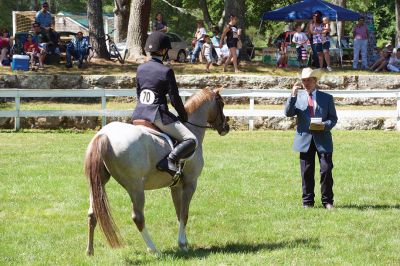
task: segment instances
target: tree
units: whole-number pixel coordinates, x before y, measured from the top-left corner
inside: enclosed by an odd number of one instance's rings
[[[237,26],[242,29],[241,39],[242,41],[243,46],[240,50],[240,52],[239,57],[244,60],[249,60],[249,57],[247,53],[247,43],[243,40],[245,40],[245,28],[246,24],[245,22],[246,20],[245,15],[246,9],[245,0],[225,0],[224,5],[224,21],[225,21],[224,25],[226,25],[227,24],[229,20],[229,16],[232,14],[238,17],[238,24]]]
[[[130,0],[115,0],[115,6],[113,12],[115,16],[114,17],[114,26],[115,30],[114,35],[114,40],[115,42],[119,42],[127,38],[128,26],[129,22],[130,10]]]
[[[128,28],[127,43],[128,55],[128,59],[135,61],[143,61],[145,54],[144,49],[145,42],[147,38],[147,34],[149,23],[150,14],[151,8],[151,0],[132,0],[130,10],[130,14]]]
[[[397,46],[400,42],[400,0],[395,0],[396,19],[396,44]]]
[[[199,0],[199,5],[202,11],[204,20],[210,29],[213,25],[214,25],[210,16],[206,0]]]
[[[337,23],[337,33],[340,33],[340,36],[344,36],[345,22],[343,21],[341,21]],[[347,4],[347,1],[345,0],[332,0],[332,3],[339,6],[346,8]],[[333,32],[336,32],[336,23],[334,20],[333,23],[331,23],[335,26],[333,28],[332,26]]]
[[[89,32],[90,42],[93,48],[95,57],[109,59],[109,55],[106,44],[105,37],[103,17],[102,4],[102,0],[87,0],[87,12],[89,27]]]

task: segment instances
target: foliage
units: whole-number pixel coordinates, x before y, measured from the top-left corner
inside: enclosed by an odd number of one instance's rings
[[[19,133],[0,133],[0,166],[0,214],[1,220],[0,265],[261,265],[396,265],[400,260],[398,249],[400,226],[398,222],[400,197],[398,191],[400,184],[400,167],[398,163],[399,133],[393,132],[371,131],[334,132],[335,149],[334,158],[335,200],[336,210],[328,212],[319,206],[313,209],[305,210],[301,208],[301,180],[299,174],[298,155],[291,152],[294,131],[232,132],[223,138],[212,132],[207,132],[204,145],[205,166],[192,201],[187,233],[191,248],[187,254],[176,250],[178,229],[169,189],[146,191],[146,225],[156,244],[163,254],[159,259],[145,252],[145,245],[131,218],[131,205],[129,197],[122,187],[113,180],[106,187],[115,220],[127,245],[120,250],[112,250],[107,246],[98,227],[95,232],[95,256],[91,258],[85,256],[87,233],[88,185],[84,177],[82,163],[86,146],[95,132],[87,132],[82,134],[33,131]],[[319,204],[319,185],[316,181],[316,199]]]
[[[196,26],[195,22],[196,18],[202,18],[202,13],[199,8],[199,1],[195,0],[168,0],[169,3],[180,8],[185,8],[189,13],[183,13],[167,4],[162,0],[152,0],[152,20],[156,12],[161,11],[169,25],[171,31],[176,32],[187,40],[191,39]],[[389,40],[394,40],[395,36],[395,23],[394,0],[367,0],[363,1],[355,0],[347,0],[347,7],[356,11],[363,12],[372,12],[374,15],[378,44],[382,43]],[[260,22],[260,18],[263,12],[271,10],[296,2],[296,0],[268,1],[262,0],[246,0],[246,28],[254,27],[258,29]],[[10,0],[4,0],[0,12],[0,26],[7,27],[11,30],[11,10],[29,10],[30,2],[29,0],[14,1]],[[260,36],[255,40],[256,46],[265,46],[269,37],[275,38],[282,31],[284,26],[284,22],[266,22],[262,28]],[[56,6],[57,11],[64,10],[72,12],[86,12],[86,1],[82,0],[58,0]],[[224,8],[224,0],[207,0],[210,15],[214,24],[218,24]],[[113,0],[103,0],[103,8],[105,12],[112,12],[113,8]],[[349,34],[354,23],[346,23],[346,33]]]
[[[12,11],[26,11],[30,9],[31,0],[22,0],[18,1],[10,0],[1,0],[0,17],[0,27],[7,27],[11,32],[12,28]],[[63,11],[73,12],[80,13],[86,13],[86,8],[87,0],[58,0],[56,1],[51,1],[56,5],[51,9],[54,10],[54,8],[56,12]],[[112,12],[113,4],[114,0],[103,0],[103,10],[106,12]]]

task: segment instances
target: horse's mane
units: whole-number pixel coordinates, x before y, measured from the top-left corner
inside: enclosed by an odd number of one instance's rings
[[[187,112],[189,116],[191,114],[199,108],[204,102],[209,101],[213,98],[214,94],[212,90],[208,88],[204,88],[191,96],[187,101],[185,105],[186,112]]]

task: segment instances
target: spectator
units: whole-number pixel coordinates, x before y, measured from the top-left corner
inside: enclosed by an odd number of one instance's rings
[[[319,65],[319,61],[318,54],[316,46],[313,42],[313,36],[312,29],[314,25],[315,24],[317,23],[317,19],[318,17],[322,17],[322,13],[319,11],[317,11],[313,14],[312,19],[308,24],[307,29],[308,35],[312,50],[312,65],[318,68],[320,67]]]
[[[42,5],[42,9],[37,12],[35,19],[35,21],[39,23],[41,27],[45,29],[47,32],[51,28],[52,20],[52,15],[48,10],[49,6],[47,2],[44,2]]]
[[[302,68],[306,66],[307,55],[306,46],[308,39],[306,35],[302,30],[301,24],[299,24],[295,26],[296,33],[293,35],[292,42],[296,44],[297,57],[299,62],[300,67]]]
[[[72,65],[71,56],[72,56],[79,61],[78,66],[78,68],[81,68],[83,64],[83,60],[84,60],[88,53],[88,43],[87,39],[83,37],[83,33],[82,32],[78,32],[74,38],[72,40],[67,46],[66,53],[66,62],[67,60],[66,67],[71,69]]]
[[[28,34],[26,42],[24,44],[24,51],[28,56],[29,54],[32,70],[36,69],[35,68],[36,59],[40,60],[39,61],[39,67],[43,69],[44,57],[40,55],[40,50],[37,43],[34,42],[32,34]]]
[[[37,43],[40,50],[40,57],[42,61],[43,63],[45,58],[50,40],[48,35],[45,30],[41,28],[39,23],[38,22],[34,22],[32,26],[33,26],[33,31],[31,34],[35,43]],[[43,65],[40,67],[38,68],[43,68]]]
[[[366,26],[364,17],[360,17],[358,22],[354,28],[353,30],[354,40],[354,50],[353,65],[353,69],[358,69],[359,54],[361,50],[362,64],[362,69],[367,69],[367,56],[368,40],[369,34],[367,24]]]
[[[230,51],[229,56],[224,65],[224,72],[228,71],[227,70],[227,66],[230,62],[231,58],[232,59],[235,71],[236,72],[240,72],[238,68],[237,59],[237,52],[239,44],[241,32],[241,29],[237,27],[237,16],[233,14],[229,15],[230,20],[228,24],[225,28],[222,34],[220,45],[219,47],[222,48],[223,44],[223,40],[224,40],[226,36],[226,43]]]
[[[324,64],[324,54],[323,39],[324,25],[322,19],[322,14],[320,11],[316,11],[313,16],[313,21],[309,26],[309,32],[312,34],[313,38],[312,43],[314,47],[313,52],[314,53],[316,52],[318,56],[318,64],[319,68],[322,68]],[[327,67],[328,71],[331,71],[330,62],[327,62]],[[328,53],[329,55],[329,50]]]
[[[11,45],[12,39],[9,35],[9,31],[7,29],[3,29],[0,33],[0,66],[3,66],[3,61],[7,60]],[[6,65],[5,61],[4,64],[5,65]]]
[[[279,41],[278,44],[278,52],[277,50],[278,56],[277,61],[277,65],[279,68],[283,68],[287,67],[288,58],[287,54],[287,50],[286,43],[283,41]]]
[[[214,28],[213,26],[213,36],[211,39],[211,40],[213,47],[213,51],[215,51],[215,56],[213,52],[213,56],[217,62],[217,65],[221,65],[222,57],[221,47],[220,49],[219,46],[221,41],[221,37],[219,27],[215,26]]]
[[[201,53],[204,57],[206,60],[206,72],[209,73],[209,68],[212,62],[212,50],[213,46],[211,42],[210,41],[210,37],[207,35],[205,35],[204,38],[204,43],[202,47],[202,51]]]
[[[396,52],[391,56],[389,62],[387,66],[387,69],[392,72],[400,72],[400,48],[396,48]]]
[[[385,70],[387,66],[392,55],[393,49],[393,47],[391,43],[389,43],[382,49],[381,53],[381,57],[368,69],[371,71],[379,72],[380,71]]]
[[[330,22],[328,17],[324,17],[323,20],[323,24],[322,41],[322,45],[324,58],[326,62],[328,71],[332,71],[332,69],[330,66],[330,51],[329,53],[330,45],[330,37],[329,39],[331,29],[330,28]]]
[[[199,57],[199,53],[201,52],[202,46],[204,42],[204,36],[206,35],[206,31],[204,27],[204,23],[202,20],[198,20],[197,23],[197,29],[194,35],[195,39],[195,46],[192,53],[191,59],[191,63],[195,63],[197,58]]]
[[[153,23],[152,28],[153,32],[157,31],[164,32],[164,33],[168,31],[167,23],[163,20],[163,16],[162,16],[161,12],[157,12],[155,17],[155,21]]]

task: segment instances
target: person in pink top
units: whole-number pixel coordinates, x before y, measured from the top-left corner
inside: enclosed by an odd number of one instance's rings
[[[354,28],[353,30],[354,40],[354,50],[353,65],[353,69],[358,69],[359,57],[359,56],[361,50],[362,64],[362,69],[367,69],[367,56],[368,40],[369,34],[367,24],[366,26],[364,17],[360,17],[358,22]]]
[[[8,55],[11,46],[11,42],[12,40],[9,36],[9,32],[7,29],[3,29],[0,33],[0,66],[2,66],[2,64],[3,60],[7,58],[7,53]]]

